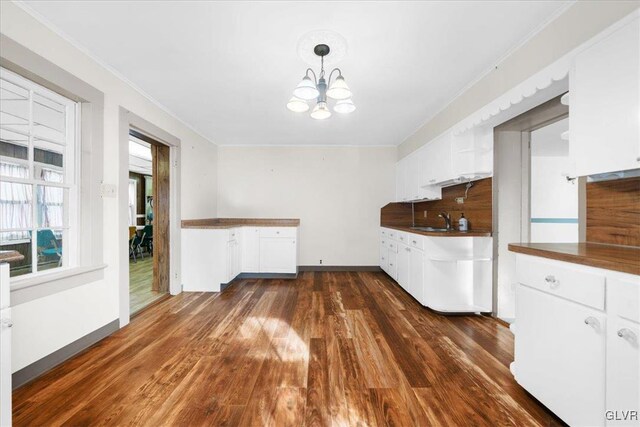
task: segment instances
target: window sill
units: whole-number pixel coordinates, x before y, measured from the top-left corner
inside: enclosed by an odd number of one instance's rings
[[[19,277],[10,280],[10,289],[12,292],[44,284],[55,281],[85,274],[105,269],[108,266],[105,264],[101,264],[99,265],[67,268],[54,272],[33,276],[23,278]]]

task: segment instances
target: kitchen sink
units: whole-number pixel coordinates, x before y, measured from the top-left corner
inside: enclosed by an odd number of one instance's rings
[[[424,227],[411,227],[412,229],[420,231],[431,232],[444,232],[451,231],[444,228]]]

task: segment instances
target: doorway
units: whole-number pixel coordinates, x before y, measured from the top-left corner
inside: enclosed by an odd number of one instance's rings
[[[129,281],[130,315],[136,314],[168,295],[169,289],[169,247],[168,243],[169,227],[169,196],[170,176],[169,147],[138,131],[129,129],[129,206],[129,238],[128,242],[129,262]]]
[[[493,224],[494,236],[494,286],[493,299],[494,315],[509,323],[515,321],[515,297],[516,277],[515,254],[508,250],[508,244],[516,242],[531,243],[578,242],[581,234],[579,196],[585,183],[572,177],[572,166],[569,155],[568,129],[569,123],[569,107],[563,104],[558,96],[494,128],[494,207],[495,211]]]

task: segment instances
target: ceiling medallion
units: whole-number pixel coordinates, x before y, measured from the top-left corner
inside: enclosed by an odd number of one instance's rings
[[[331,54],[331,49],[328,44],[321,43],[313,46],[313,53],[320,58],[320,71],[317,76],[311,67],[307,69],[302,80],[293,91],[293,95],[287,103],[287,108],[294,112],[305,112],[309,110],[309,101],[313,102],[315,100],[316,104],[309,116],[317,120],[323,120],[328,118],[332,115],[328,103],[328,98],[336,100],[333,110],[339,113],[345,114],[353,112],[356,108],[351,98],[352,94],[339,68],[334,68],[329,74],[328,79],[325,79],[325,69],[324,71],[325,58]],[[337,73],[336,79],[332,81],[333,73]]]

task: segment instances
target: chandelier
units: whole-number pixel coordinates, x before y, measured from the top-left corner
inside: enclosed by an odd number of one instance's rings
[[[329,118],[331,114],[328,103],[328,97],[336,101],[333,110],[339,113],[345,114],[353,112],[356,108],[351,98],[352,94],[343,77],[340,68],[335,68],[330,72],[327,80],[325,80],[324,57],[329,54],[330,50],[329,46],[325,44],[319,44],[314,47],[314,53],[320,57],[321,67],[319,78],[311,68],[307,69],[305,75],[302,80],[293,91],[293,95],[287,103],[287,108],[292,111],[300,113],[308,111],[310,107],[308,102],[317,101],[310,115],[313,119],[322,120]],[[332,83],[332,77],[335,72],[339,73]]]

